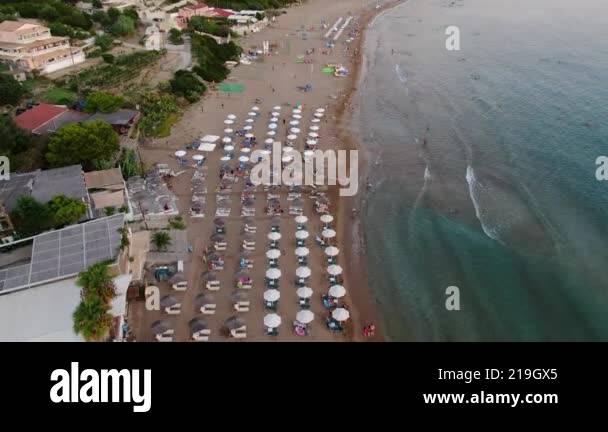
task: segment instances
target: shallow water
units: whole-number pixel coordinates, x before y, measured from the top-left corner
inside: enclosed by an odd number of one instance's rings
[[[608,4],[595,0],[510,0],[411,0],[376,18],[367,34],[364,77],[359,88],[358,124],[369,158],[372,189],[366,196],[362,215],[371,284],[384,315],[390,338],[397,340],[608,340],[608,183],[595,180],[595,159],[608,153],[608,29],[604,21]],[[444,29],[453,24],[461,30],[461,51],[446,51]],[[460,291],[460,311],[445,310],[446,287],[455,285]]]

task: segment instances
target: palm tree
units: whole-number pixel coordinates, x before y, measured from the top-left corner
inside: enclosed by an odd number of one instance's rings
[[[92,295],[81,301],[73,314],[73,328],[76,333],[81,333],[86,340],[91,341],[100,340],[104,338],[108,332],[112,324],[112,316],[109,312],[110,308],[109,304],[96,295]]]
[[[152,241],[157,250],[162,251],[166,250],[168,246],[172,244],[171,238],[168,232],[164,231],[156,231],[152,237]]]
[[[77,281],[78,286],[82,287],[81,293],[81,297],[84,301],[91,296],[98,296],[103,302],[107,303],[116,296],[116,290],[112,278],[109,273],[108,265],[105,263],[97,263],[79,274]]]

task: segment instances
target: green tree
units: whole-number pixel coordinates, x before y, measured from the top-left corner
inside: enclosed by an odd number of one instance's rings
[[[107,334],[112,324],[112,315],[109,313],[110,309],[110,305],[102,300],[99,296],[90,296],[80,302],[73,314],[73,328],[76,333],[80,333],[88,341],[94,341],[103,339]]]
[[[94,12],[91,16],[91,18],[94,22],[98,23],[103,26],[108,26],[112,24],[112,20],[106,12],[102,10],[99,10]]]
[[[121,15],[120,11],[117,9],[113,7],[112,7],[108,9],[107,13],[112,23],[116,22]]]
[[[27,92],[25,88],[11,75],[7,74],[0,74],[0,105],[16,105]]]
[[[169,41],[173,44],[177,45],[179,44],[183,44],[184,42],[181,31],[175,28],[171,28],[169,32]]]
[[[83,201],[73,198],[69,198],[64,195],[58,195],[46,204],[52,216],[55,228],[73,224],[77,222],[86,214],[87,206]]]
[[[97,112],[110,113],[118,111],[124,105],[124,100],[121,96],[117,96],[101,91],[94,91],[87,96],[85,105],[86,111],[92,113]]]
[[[106,216],[110,216],[116,213],[116,207],[112,206],[108,206],[104,208],[104,212]]]
[[[122,15],[110,26],[110,31],[114,36],[121,37],[126,36],[132,34],[135,30],[135,24],[133,20],[126,16]]]
[[[153,234],[152,238],[152,242],[157,250],[161,251],[165,251],[172,243],[170,235],[167,231],[158,231]]]
[[[128,7],[130,8],[126,8],[123,12],[123,16],[125,16],[129,18],[133,21],[134,24],[137,24],[139,21],[139,15],[137,11],[134,7]]]
[[[52,216],[49,211],[48,207],[29,196],[23,196],[18,199],[15,207],[10,214],[11,218],[20,237],[28,237],[36,235],[49,229],[52,227]]]
[[[115,59],[114,55],[113,55],[109,53],[103,53],[102,56],[103,60],[107,63],[111,64],[114,63]]]
[[[200,81],[194,73],[184,70],[180,70],[175,73],[174,78],[170,82],[171,89],[172,93],[185,97],[190,102],[195,102],[200,99],[200,95],[206,90],[206,86]]]
[[[59,12],[52,6],[47,4],[43,6],[42,7],[38,14],[39,17],[47,21],[53,21],[59,18],[60,16]]]
[[[102,51],[107,51],[112,48],[113,42],[114,42],[114,38],[110,35],[104,34],[105,35],[100,35],[96,36],[95,41],[95,45],[99,46]]]
[[[93,7],[97,9],[102,9],[103,7],[102,1],[100,0],[93,0],[92,3]]]
[[[71,124],[63,127],[51,138],[46,155],[47,160],[51,166],[58,167],[76,164],[81,164],[86,172],[94,169],[100,161],[106,161],[113,160],[119,149],[119,142],[118,135],[108,123],[101,121],[92,121],[84,123]]]
[[[32,141],[31,135],[17,126],[10,116],[6,115],[2,115],[0,118],[0,135],[2,138],[0,141],[0,153],[9,157],[10,158],[14,155],[26,151],[29,147]]]
[[[88,298],[97,296],[98,297],[105,302],[111,301],[116,295],[116,288],[109,271],[107,263],[101,263],[95,264],[79,274],[76,283],[82,288],[81,293],[81,297],[84,301]]]
[[[121,158],[119,162],[122,174],[124,179],[128,179],[141,174],[141,166],[139,162],[136,154],[133,149],[127,149],[122,152]]]

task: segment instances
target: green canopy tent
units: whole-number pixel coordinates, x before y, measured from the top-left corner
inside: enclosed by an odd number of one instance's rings
[[[243,84],[223,83],[222,82],[219,86],[219,90],[223,92],[234,93],[241,93],[244,91],[245,87]]]

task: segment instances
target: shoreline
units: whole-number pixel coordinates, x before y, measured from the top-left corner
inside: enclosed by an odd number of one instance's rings
[[[352,134],[352,126],[354,122],[353,114],[356,109],[353,101],[357,95],[358,87],[363,76],[364,45],[369,24],[382,13],[406,1],[407,0],[394,0],[383,5],[378,9],[363,9],[358,17],[359,33],[352,48],[357,52],[351,74],[348,78],[344,101],[336,110],[336,136],[346,150],[359,150],[359,193],[353,197],[340,197],[337,212],[337,222],[341,248],[344,252],[347,284],[350,288],[351,301],[356,305],[360,327],[364,323],[373,322],[376,326],[376,333],[373,338],[365,339],[357,332],[352,340],[381,342],[390,340],[384,330],[384,318],[375,299],[373,290],[369,283],[367,264],[363,258],[365,247],[362,224],[360,219],[363,201],[366,192],[367,174],[367,161],[365,157],[363,144]],[[350,248],[345,248],[346,238],[358,238],[359,251],[354,251]],[[357,216],[352,224],[346,224],[345,220],[352,220],[352,209],[357,209]]]

